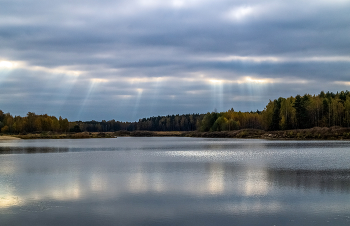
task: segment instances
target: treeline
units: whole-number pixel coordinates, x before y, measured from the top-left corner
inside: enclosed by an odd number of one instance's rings
[[[345,91],[335,93],[329,92],[326,93],[322,91],[319,95],[312,95],[306,94],[303,96],[298,95],[295,97],[283,98],[281,97],[274,101],[270,101],[262,113],[262,120],[265,130],[278,130],[301,129],[316,127],[333,127],[331,126],[349,127],[350,123],[350,95],[349,91]]]
[[[322,91],[319,95],[314,95],[306,94],[303,96],[298,95],[294,97],[285,98],[281,97],[275,100],[269,102],[262,112],[234,112],[233,109],[226,112],[218,113],[207,113],[199,123],[198,127],[200,131],[227,131],[241,129],[260,129],[273,131],[297,129],[304,129],[316,127],[330,127],[335,126],[346,127],[350,126],[350,91],[343,91],[335,93]]]
[[[84,122],[80,121],[74,122],[73,121],[71,131],[74,132],[86,131],[87,132],[112,132],[124,130],[127,131],[136,131],[140,130],[153,131],[193,131],[197,130],[197,126],[200,120],[203,116],[199,114],[188,114],[184,115],[173,115],[153,117],[140,119],[138,122],[123,122],[112,120],[108,121],[102,120],[101,122],[95,121],[88,121]]]
[[[263,129],[262,116],[261,111],[251,112],[235,112],[232,108],[230,111],[224,112],[219,113],[215,112],[205,114],[199,122],[197,126],[199,131],[203,132],[214,131],[229,131],[243,129]]]
[[[44,115],[37,115],[29,111],[26,117],[17,116],[13,117],[10,113],[5,113],[0,110],[0,127],[1,133],[12,133],[12,134],[40,132],[42,131],[63,132],[67,132],[69,129],[69,122],[67,118],[64,119],[60,116],[58,120],[55,116],[50,116],[46,114]]]
[[[262,114],[260,111],[252,112],[236,112],[232,109],[221,113],[215,112],[204,114],[196,114],[174,115],[163,116],[144,118],[136,122],[122,122],[113,120],[100,122],[94,121],[88,121],[86,122],[78,121],[71,124],[74,124],[70,131],[75,132],[80,132],[84,131],[89,132],[112,132],[124,130],[132,132],[133,131],[199,131],[203,132],[212,131],[228,131],[246,128],[263,129]]]
[[[317,95],[304,94],[306,95],[285,98],[281,97],[275,100],[269,102],[263,111],[249,112],[237,112],[232,109],[225,112],[214,112],[203,114],[172,115],[144,118],[136,122],[122,122],[113,120],[107,121],[83,121],[69,122],[66,118],[44,115],[36,115],[35,113],[29,112],[26,117],[13,116],[9,113],[4,114],[0,109],[0,128],[2,133],[29,133],[45,131],[60,132],[104,132],[127,131],[198,131],[203,132],[226,131],[230,131],[242,129],[257,129],[275,131],[281,130],[304,129],[315,127],[331,127],[333,126],[350,127],[350,91],[344,91],[335,93],[323,91]]]
[[[146,130],[149,131],[195,131],[199,122],[203,115],[197,114],[175,115],[162,116],[146,118],[141,119],[137,122],[124,122],[112,120],[107,121],[103,120],[101,122],[95,121],[89,121],[81,122],[83,121],[69,122],[66,118],[64,119],[60,116],[58,120],[55,116],[43,115],[37,115],[29,111],[26,117],[17,116],[13,116],[9,113],[5,113],[0,110],[0,127],[1,133],[16,134],[47,132],[101,132],[130,131]]]

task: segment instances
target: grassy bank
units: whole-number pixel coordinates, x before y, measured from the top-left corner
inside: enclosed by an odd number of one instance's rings
[[[326,128],[328,127],[316,127],[309,129],[292,130],[274,131],[268,131],[248,129],[228,132],[216,132],[196,133],[190,134],[190,136],[199,137],[211,137],[216,138],[214,137],[231,138],[246,138],[269,139],[280,139],[303,140],[337,140],[350,139],[350,128],[336,127]]]
[[[231,131],[211,132],[183,131],[135,131],[131,132],[127,131],[107,132],[103,133],[99,132],[88,133],[90,132],[72,133],[62,133],[64,134],[50,132],[44,133],[29,134],[8,136],[0,136],[0,137],[27,139],[71,139],[94,138],[110,138],[130,136],[131,137],[192,137],[215,138],[233,138],[278,139],[307,140],[337,140],[350,139],[350,128],[336,127],[327,128],[327,127],[317,127],[309,129],[274,131],[268,131],[253,129],[247,129]]]
[[[337,140],[350,139],[350,128],[336,127],[327,128],[327,127],[317,127],[309,129],[292,130],[274,131],[268,131],[253,129],[247,129],[231,131],[211,132],[199,132],[195,131],[185,132],[176,131],[162,132],[147,131],[123,132],[115,132],[116,136],[131,136],[146,137],[159,136],[157,137],[166,136],[196,137],[213,138],[244,138],[267,139],[282,139],[305,140]]]
[[[0,135],[0,140],[12,140],[21,139],[13,136],[6,136],[2,135],[1,137]]]
[[[114,138],[117,136],[112,132],[107,132],[103,133],[97,132],[91,133],[87,132],[73,133],[56,133],[49,132],[45,133],[25,134],[19,135],[15,135],[13,136],[22,139],[74,139],[93,138]]]

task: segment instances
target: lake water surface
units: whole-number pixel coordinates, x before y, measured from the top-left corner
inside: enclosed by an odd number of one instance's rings
[[[145,138],[121,137],[114,139],[40,140],[22,140],[0,141],[0,225],[240,225],[350,225],[350,141],[278,141],[235,139],[167,138]]]

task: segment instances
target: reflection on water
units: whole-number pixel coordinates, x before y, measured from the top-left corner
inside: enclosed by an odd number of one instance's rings
[[[224,172],[223,165],[219,163],[212,163],[214,164],[209,164],[208,180],[207,188],[207,192],[210,194],[221,194],[223,193],[225,188],[224,183],[225,185],[224,176]]]
[[[338,170],[304,170],[282,169],[272,169],[268,171],[269,176],[269,180],[277,184],[279,187],[284,186],[293,188],[304,189],[315,189],[321,192],[341,192],[350,193],[350,169]]]
[[[48,147],[0,147],[0,153],[3,154],[26,154],[45,153],[53,153],[68,152],[69,150],[68,148],[64,148]]]
[[[0,225],[89,225],[93,224],[114,225],[350,225],[350,168],[348,164],[350,142],[344,142],[324,142],[325,146],[321,146],[319,142],[280,142],[253,140],[166,138],[120,138],[116,139],[75,140],[66,142],[58,141],[27,141],[0,143],[0,186]],[[300,144],[305,143],[305,148]]]

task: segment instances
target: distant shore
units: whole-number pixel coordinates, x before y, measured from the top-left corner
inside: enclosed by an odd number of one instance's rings
[[[191,137],[214,138],[237,138],[260,139],[274,139],[309,140],[339,140],[350,139],[350,128],[338,127],[316,127],[309,129],[288,130],[274,131],[267,131],[255,129],[245,129],[232,131],[210,132],[186,131],[134,131],[98,132],[63,133],[58,133],[46,132],[34,134],[30,134],[6,136],[0,136],[0,140],[23,139],[70,139],[93,138],[112,138],[129,136],[130,137]]]

